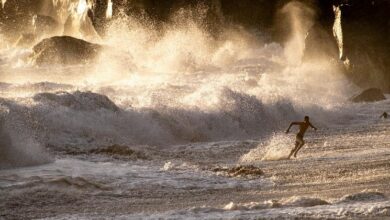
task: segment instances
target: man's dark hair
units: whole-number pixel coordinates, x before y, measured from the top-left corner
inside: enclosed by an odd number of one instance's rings
[[[309,120],[309,116],[305,116],[304,118],[305,120]]]

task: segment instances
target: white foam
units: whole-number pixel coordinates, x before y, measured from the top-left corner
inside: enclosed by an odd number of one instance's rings
[[[287,158],[291,150],[294,146],[294,141],[291,135],[281,134],[274,134],[266,143],[262,143],[257,147],[251,150],[240,158],[240,161],[245,163],[258,162],[264,160],[282,160]]]
[[[257,219],[259,215],[263,219],[284,219],[299,218],[328,219],[339,219],[362,218],[366,219],[378,217],[379,218],[388,218],[390,201],[383,201],[379,202],[372,202],[348,204],[318,205],[310,207],[303,206],[285,207],[284,206],[276,207],[271,204],[276,202],[260,203],[256,202],[241,204],[229,203],[223,208],[202,207],[185,210],[174,211],[162,213],[150,214],[116,215],[115,219],[143,218],[148,219]],[[57,216],[49,219],[89,219],[95,217],[95,215],[87,215],[78,214],[74,215],[69,215]]]
[[[243,180],[220,176],[215,175],[213,172],[199,170],[195,166],[181,165],[177,169],[169,168],[165,171],[164,167],[169,167],[169,163],[163,166],[162,170],[161,167],[149,162],[126,163],[108,162],[91,162],[72,159],[60,159],[49,164],[37,166],[0,171],[0,187],[5,187],[9,189],[39,186],[53,186],[66,185],[70,188],[63,188],[66,190],[78,189],[84,187],[91,189],[102,190],[107,189],[115,193],[121,194],[131,190],[150,188],[154,189],[173,188],[177,190],[196,189],[230,189],[254,187],[272,187],[272,181],[265,179],[247,180]],[[11,175],[15,177],[11,180],[7,180]]]

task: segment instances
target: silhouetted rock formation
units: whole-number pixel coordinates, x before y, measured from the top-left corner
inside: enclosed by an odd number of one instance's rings
[[[363,87],[372,86],[378,87],[386,91],[390,91],[390,18],[389,14],[390,10],[390,1],[385,0],[367,1],[360,0],[351,3],[342,7],[343,12],[343,20],[342,20],[344,40],[344,48],[346,57],[350,60],[351,65],[348,70],[350,78]]]
[[[73,64],[82,64],[90,62],[96,58],[101,48],[101,45],[93,44],[83,40],[67,36],[58,36],[45,39],[33,47],[33,52],[30,57],[32,62],[37,65],[52,64],[62,64],[66,65]]]
[[[375,88],[372,88],[365,90],[360,94],[356,96],[351,98],[351,101],[356,102],[372,102],[379,101],[387,99],[386,98],[383,93],[382,90]]]
[[[307,44],[307,53],[308,57],[312,56],[313,51],[325,54],[329,57],[338,60],[340,55],[334,55],[334,49],[328,50],[334,47],[335,41],[329,41],[329,36],[333,36],[333,24],[335,17],[333,10],[333,6],[339,7],[341,14],[341,23],[343,43],[343,53],[340,59],[340,64],[344,65],[346,74],[354,83],[363,88],[372,87],[377,87],[387,92],[390,91],[390,52],[390,17],[388,14],[390,10],[390,1],[386,0],[335,0],[331,1],[323,0],[318,0],[318,5],[320,12],[317,22],[317,26],[321,26],[325,32],[320,37],[316,37],[316,41],[321,43]],[[308,39],[311,40],[311,37],[309,33]]]

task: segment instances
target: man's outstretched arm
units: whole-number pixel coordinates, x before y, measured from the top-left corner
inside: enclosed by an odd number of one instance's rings
[[[317,130],[317,128],[313,125],[310,123],[308,124],[315,130]]]
[[[288,133],[290,129],[293,125],[299,125],[300,122],[292,122],[289,126],[287,130],[286,129],[286,133]]]

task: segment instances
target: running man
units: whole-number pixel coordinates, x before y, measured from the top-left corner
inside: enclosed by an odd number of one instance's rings
[[[297,155],[297,153],[302,147],[305,143],[305,142],[303,139],[305,133],[309,126],[313,128],[315,130],[317,130],[317,128],[310,123],[309,118],[308,116],[305,116],[303,122],[292,122],[286,131],[286,133],[289,133],[290,128],[294,125],[299,125],[299,131],[297,135],[296,134],[296,139],[295,148],[293,149],[288,157],[289,160],[293,153],[295,158]]]

